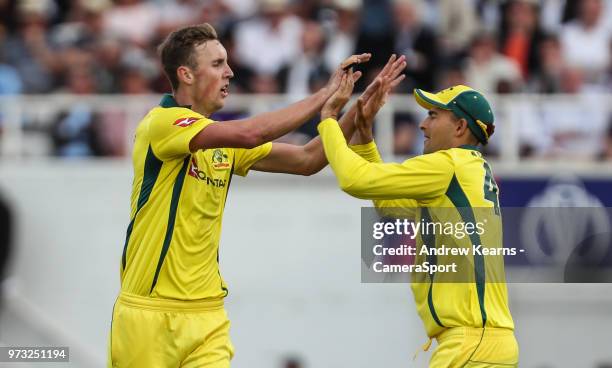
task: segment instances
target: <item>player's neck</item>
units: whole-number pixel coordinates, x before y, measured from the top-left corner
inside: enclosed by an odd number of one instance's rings
[[[213,113],[207,109],[204,105],[197,103],[188,90],[180,88],[173,92],[173,95],[176,101],[179,106],[189,106],[190,109],[201,114],[206,117],[211,117],[209,116]]]
[[[472,137],[458,137],[457,139],[453,140],[453,141],[450,148],[464,147],[467,146],[475,147],[478,146],[478,142],[473,139],[470,138]]]
[[[205,108],[204,106],[197,103],[193,103],[191,106],[191,110],[195,111],[208,118],[212,115],[212,112]]]

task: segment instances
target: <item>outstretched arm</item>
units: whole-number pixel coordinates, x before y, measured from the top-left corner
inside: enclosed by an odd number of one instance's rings
[[[408,160],[401,164],[397,163],[374,163],[368,162],[350,149],[341,133],[337,122],[333,119],[326,119],[319,124],[318,129],[321,136],[326,156],[342,190],[353,196],[364,199],[396,199],[400,198],[417,199],[433,198],[444,194],[454,173],[454,165],[451,155],[446,151],[442,151],[431,154],[419,156]]]
[[[327,163],[320,137],[316,137],[305,145],[301,146],[286,144],[274,143],[270,154],[253,165],[252,169],[261,171],[285,173],[303,175],[312,175],[320,171]],[[386,93],[404,79],[402,72],[406,65],[404,55],[398,58],[394,54],[373,82],[369,85],[360,98],[368,103],[374,96]],[[355,131],[355,121],[357,114],[357,104],[353,104],[351,108],[340,119],[340,128],[346,140],[350,140]],[[324,107],[322,111],[322,119],[329,117],[335,118],[340,110],[335,111],[333,107]],[[390,81],[383,85],[386,80]]]
[[[191,140],[189,147],[192,152],[201,149],[224,147],[241,148],[252,148],[281,137],[287,133],[294,130],[308,120],[313,118],[330,96],[334,94],[340,84],[342,77],[346,74],[345,67],[354,63],[367,62],[370,58],[371,54],[363,54],[359,55],[353,55],[345,60],[333,74],[327,86],[316,93],[283,109],[265,113],[245,119],[209,124]]]

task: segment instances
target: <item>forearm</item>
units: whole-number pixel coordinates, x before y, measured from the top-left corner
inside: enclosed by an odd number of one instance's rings
[[[353,139],[351,140],[351,144],[354,145],[363,145],[368,144],[373,141],[373,134],[371,129],[356,129],[356,133],[353,135]]]
[[[332,120],[325,120],[319,124],[318,128],[324,149],[325,154],[328,161],[338,180],[340,187],[344,190],[350,186],[353,179],[353,175],[355,171],[363,167],[368,162],[350,149],[347,144],[337,133],[337,128]]]
[[[369,122],[369,124],[355,124],[359,126],[359,127],[355,129],[355,135],[354,133],[350,142],[351,145],[364,145],[368,144],[373,141],[373,134],[372,130],[373,122]]]
[[[326,166],[328,162],[323,149],[323,145],[320,137],[316,137],[307,143],[304,147],[305,155],[307,156],[307,160],[309,167],[309,173],[313,174],[318,172]],[[354,134],[356,129],[353,122],[356,114],[356,107],[354,104],[341,118],[339,122],[339,126],[346,141],[350,141]]]
[[[329,96],[329,92],[325,87],[316,93],[304,99],[279,110],[263,113],[253,117],[243,120],[243,122],[256,131],[261,144],[277,139],[294,130],[312,118],[320,111],[322,106]]]

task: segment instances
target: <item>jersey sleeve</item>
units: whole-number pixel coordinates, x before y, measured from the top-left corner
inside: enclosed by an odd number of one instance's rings
[[[258,161],[266,157],[270,152],[272,148],[272,144],[273,143],[269,142],[251,149],[235,149],[234,173],[241,176],[246,176],[248,173],[252,165]]]
[[[336,176],[340,186],[345,192],[358,198],[375,200],[392,199],[413,199],[417,200],[435,198],[445,193],[454,173],[454,161],[448,151],[441,151],[416,157],[401,163],[372,163],[365,160],[349,148],[337,122],[332,119],[327,119],[319,124],[318,129],[322,139],[326,156]]]
[[[369,162],[378,163],[382,163],[383,161],[377,148],[376,144],[373,140],[372,142],[366,144],[360,145],[349,145],[350,149],[364,159]]]
[[[390,217],[408,217],[413,218],[415,215],[415,210],[419,203],[413,199],[399,199],[397,200],[373,200],[373,204],[377,209],[379,214]],[[350,149],[364,159],[372,163],[384,163],[377,148],[375,141],[369,142],[371,143],[360,145],[349,145]]]
[[[181,112],[164,119],[156,119],[150,123],[149,132],[152,149],[156,156],[162,160],[168,160],[176,158],[181,158],[191,153],[189,147],[191,140],[205,127],[214,122],[201,115],[188,109],[181,109]]]

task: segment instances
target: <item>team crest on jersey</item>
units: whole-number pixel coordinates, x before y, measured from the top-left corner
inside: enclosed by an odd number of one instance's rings
[[[225,170],[229,168],[230,166],[228,155],[225,153],[220,149],[216,149],[213,151],[212,160],[212,165],[214,169],[221,170]]]
[[[185,118],[182,118],[177,120],[172,124],[181,127],[186,127],[190,126],[197,121],[201,119],[200,118],[194,117],[189,117]]]

